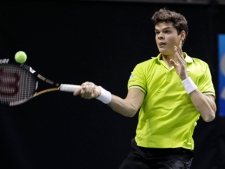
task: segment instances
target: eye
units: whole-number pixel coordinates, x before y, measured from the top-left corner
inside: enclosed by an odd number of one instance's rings
[[[165,31],[163,31],[167,34],[171,33],[171,31],[167,30]]]

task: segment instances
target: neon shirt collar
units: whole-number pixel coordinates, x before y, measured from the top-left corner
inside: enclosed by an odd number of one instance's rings
[[[183,52],[185,59],[186,62],[189,63],[193,63],[193,59],[188,55],[187,54],[186,52]],[[160,54],[158,54],[157,59],[159,62],[162,56],[161,52]],[[155,58],[157,57],[153,57],[151,58]]]

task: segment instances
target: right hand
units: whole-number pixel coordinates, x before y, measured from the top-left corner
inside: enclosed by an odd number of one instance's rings
[[[81,84],[81,88],[77,90],[73,93],[74,96],[81,95],[82,98],[87,99],[97,98],[99,95],[100,97],[101,91],[100,87],[91,82],[87,82],[89,81],[85,82]]]

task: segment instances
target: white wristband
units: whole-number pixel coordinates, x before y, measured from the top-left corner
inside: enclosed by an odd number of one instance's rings
[[[182,85],[183,83],[185,90],[186,88],[187,93],[189,94],[196,90],[197,88],[197,87],[190,77],[187,77],[186,79],[182,81]]]
[[[100,86],[99,86],[101,90],[101,92],[100,96],[95,99],[99,100],[104,103],[107,104],[111,101],[112,97],[111,93]]]

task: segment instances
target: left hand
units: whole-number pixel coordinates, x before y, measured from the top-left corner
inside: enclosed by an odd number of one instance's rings
[[[174,67],[177,73],[182,80],[186,79],[188,77],[186,67],[186,61],[185,61],[181,47],[182,45],[182,41],[179,46],[180,47],[174,46],[174,50],[175,54],[177,57],[177,62],[175,62],[172,58],[170,61],[171,63]]]

